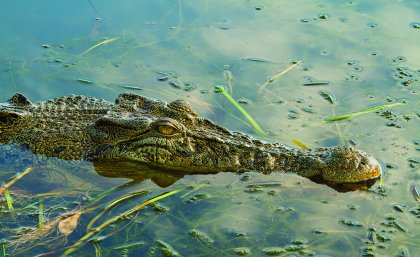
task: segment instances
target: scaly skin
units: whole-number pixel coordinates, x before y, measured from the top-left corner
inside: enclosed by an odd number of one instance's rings
[[[232,132],[201,117],[184,100],[178,100],[168,103],[138,95],[126,93],[118,97],[115,104],[85,96],[68,96],[34,104],[21,94],[16,94],[5,104],[0,104],[0,143],[5,144],[13,143],[29,149],[37,154],[70,160],[111,161],[119,161],[140,162],[155,167],[192,173],[212,173],[224,171],[244,172],[253,170],[268,173],[275,171],[294,172],[305,177],[321,176],[324,180],[335,183],[353,183],[379,177],[381,173],[381,167],[373,157],[359,150],[349,147],[320,148],[309,150],[302,150],[290,148],[281,144],[275,144],[262,141],[238,132]]]

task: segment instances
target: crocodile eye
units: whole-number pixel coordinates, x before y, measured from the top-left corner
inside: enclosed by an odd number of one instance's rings
[[[164,135],[171,135],[175,133],[176,131],[176,129],[174,127],[166,125],[160,125],[158,128],[159,132]]]

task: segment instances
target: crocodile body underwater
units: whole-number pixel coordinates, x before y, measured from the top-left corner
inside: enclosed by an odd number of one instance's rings
[[[275,171],[292,172],[307,178],[318,176],[326,181],[334,183],[355,183],[379,177],[382,171],[381,167],[375,158],[365,152],[346,146],[305,150],[291,148],[282,144],[265,142],[239,132],[233,132],[202,117],[184,100],[176,100],[169,103],[135,94],[127,93],[120,94],[114,103],[92,97],[71,95],[33,104],[24,95],[17,93],[9,99],[7,103],[0,104],[0,144],[15,144],[28,149],[35,154],[69,160],[84,160],[98,162],[136,162],[167,170],[181,171],[189,174],[200,173],[235,172],[256,171],[268,174]]]

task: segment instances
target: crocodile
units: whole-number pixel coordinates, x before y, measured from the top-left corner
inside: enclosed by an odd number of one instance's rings
[[[138,163],[166,171],[181,171],[188,174],[203,173],[258,171],[266,174],[276,171],[291,172],[307,178],[319,177],[328,182],[335,183],[353,183],[365,181],[380,177],[382,170],[377,160],[369,154],[349,146],[324,147],[306,150],[293,148],[279,143],[272,143],[260,140],[240,132],[233,132],[202,117],[184,100],[177,100],[166,102],[131,93],[120,94],[114,103],[92,97],[77,95],[71,95],[34,103],[20,93],[16,93],[6,103],[0,104],[0,144],[12,144],[28,149],[37,155],[69,160],[84,160],[97,163],[104,162],[115,162]]]

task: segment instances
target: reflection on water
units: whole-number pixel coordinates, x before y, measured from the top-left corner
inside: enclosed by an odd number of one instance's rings
[[[371,189],[340,193],[324,185],[289,174],[273,174],[266,176],[254,173],[238,174],[225,173],[192,176],[144,174],[165,188],[160,188],[150,180],[128,185],[129,179],[99,177],[93,170],[113,171],[112,165],[63,163],[37,168],[10,188],[15,204],[16,220],[12,216],[2,195],[0,199],[1,217],[0,239],[9,255],[25,256],[57,250],[70,245],[83,237],[87,223],[104,207],[83,214],[78,229],[65,240],[51,233],[35,243],[9,244],[23,227],[36,227],[39,220],[39,204],[43,202],[45,219],[51,219],[62,213],[87,204],[90,198],[99,199],[99,206],[141,189],[149,192],[141,201],[187,185],[196,189],[158,201],[163,208],[148,206],[128,221],[122,221],[100,233],[109,236],[85,246],[75,253],[92,256],[97,249],[102,255],[155,256],[170,252],[186,256],[278,255],[285,254],[305,255],[318,254],[335,256],[416,254],[419,245],[417,224],[420,210],[410,187],[419,186],[419,128],[418,93],[420,82],[420,32],[418,28],[420,4],[416,1],[391,2],[375,1],[246,1],[122,1],[117,4],[109,1],[84,1],[76,4],[68,1],[38,1],[36,5],[23,1],[0,1],[0,103],[18,91],[36,101],[69,94],[82,94],[113,100],[119,93],[128,91],[169,101],[179,98],[187,99],[201,115],[229,128],[258,136],[241,115],[222,95],[214,93],[215,85],[223,85],[269,134],[266,140],[293,144],[291,140],[297,138],[310,148],[343,144],[351,144],[373,155],[384,163],[385,175]],[[323,123],[324,118],[405,100],[407,104],[333,123]],[[27,163],[2,159],[0,177],[3,182],[10,181],[17,170],[25,169]],[[134,200],[121,203],[103,217],[104,221],[139,203]],[[291,66],[294,61],[303,61],[300,65],[261,88],[267,80]],[[102,199],[97,197],[109,188],[117,188]],[[131,168],[124,165],[116,169],[129,173]]]

